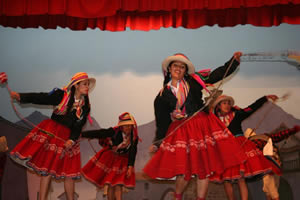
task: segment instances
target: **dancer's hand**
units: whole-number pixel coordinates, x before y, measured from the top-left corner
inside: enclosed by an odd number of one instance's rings
[[[152,144],[149,148],[149,153],[155,153],[158,149],[158,147],[156,145]]]
[[[71,148],[75,142],[72,140],[70,139],[66,141],[64,145],[67,149]]]
[[[235,52],[234,55],[233,55],[235,59],[239,62],[240,62],[240,57],[242,56],[242,52]]]
[[[279,97],[276,95],[267,95],[266,97],[270,100],[274,102],[277,100],[278,100]]]
[[[134,171],[134,170],[133,166],[129,166],[127,171],[126,176],[128,178],[131,176]]]
[[[10,95],[11,99],[14,100],[20,101],[20,94],[16,92],[12,91],[11,90]]]

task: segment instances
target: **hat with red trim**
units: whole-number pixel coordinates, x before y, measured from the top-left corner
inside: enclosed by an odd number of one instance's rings
[[[78,83],[85,80],[89,80],[89,89],[91,90],[95,87],[96,81],[96,79],[94,78],[89,78],[87,73],[85,72],[79,72],[75,74],[74,74],[67,86],[63,87],[66,88],[68,90],[70,90],[72,86],[73,86]]]
[[[195,73],[195,68],[194,66],[187,56],[186,56],[182,53],[177,53],[173,55],[166,58],[162,63],[162,68],[163,72],[167,72],[168,71],[168,67],[171,62],[176,61],[180,61],[186,64],[188,69],[188,74],[192,74]]]

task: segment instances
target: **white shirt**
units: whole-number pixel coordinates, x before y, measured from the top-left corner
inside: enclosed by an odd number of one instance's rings
[[[177,94],[179,87],[179,82],[181,81],[177,81],[176,87],[171,84],[172,80],[170,81],[169,81],[167,85],[170,86],[171,90],[175,95],[176,97],[177,95]]]

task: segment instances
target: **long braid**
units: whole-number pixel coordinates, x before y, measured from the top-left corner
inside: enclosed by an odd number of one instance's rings
[[[88,111],[87,115],[90,111],[90,107],[89,96],[87,95],[85,96],[84,97],[84,101],[85,103],[83,107],[84,107],[84,111],[86,109],[87,111],[88,109]]]
[[[69,101],[67,105],[67,109],[66,114],[67,114],[72,110],[75,99],[74,97],[75,93],[75,87],[73,86],[72,85],[70,97]]]
[[[169,70],[168,71],[164,77],[163,87],[164,86],[167,84],[168,84],[168,83],[171,79],[170,73]]]

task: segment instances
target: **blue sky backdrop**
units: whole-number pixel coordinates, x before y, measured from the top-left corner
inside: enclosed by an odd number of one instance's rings
[[[214,68],[223,64],[232,56],[235,51],[241,51],[245,53],[252,52],[279,51],[289,49],[300,50],[300,25],[293,25],[283,24],[277,27],[256,27],[247,25],[224,28],[216,26],[210,27],[206,26],[196,29],[172,28],[146,32],[140,31],[111,32],[98,30],[74,31],[67,29],[46,30],[42,29],[18,29],[0,27],[0,70],[7,73],[10,87],[14,90],[22,92],[37,91],[48,91],[55,87],[61,87],[65,85],[73,74],[79,71],[85,71],[97,77],[97,85],[92,98],[95,104],[103,104],[103,98],[110,98],[112,105],[104,105],[108,109],[104,112],[111,112],[115,113],[107,118],[112,118],[122,111],[122,107],[114,111],[116,105],[125,104],[141,104],[138,96],[132,97],[137,102],[127,102],[127,96],[135,96],[131,93],[137,92],[141,93],[140,89],[133,89],[137,87],[146,88],[142,91],[144,96],[148,96],[149,104],[143,106],[152,107],[144,112],[151,113],[147,119],[153,118],[152,102],[159,88],[162,84],[161,63],[164,58],[177,52],[185,53],[199,70],[205,68]],[[242,63],[237,75],[231,80],[266,80],[266,82],[249,83],[248,87],[300,88],[300,71],[293,66],[283,63]],[[2,86],[0,92],[1,98],[0,115],[12,121],[17,121],[18,119],[9,104],[9,96]],[[32,111],[20,108],[24,115],[28,114]],[[48,108],[41,111],[47,114],[52,113]],[[141,78],[137,83],[134,78]],[[239,86],[239,82],[233,82],[231,82]],[[129,92],[121,92],[130,88]],[[101,90],[105,87],[110,90]],[[111,87],[114,83],[119,85]],[[94,110],[94,112],[100,113],[100,111]],[[126,85],[123,81],[131,84]]]

